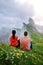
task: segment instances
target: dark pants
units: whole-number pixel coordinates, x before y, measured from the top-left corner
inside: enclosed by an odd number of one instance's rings
[[[17,48],[20,47],[20,40],[18,40],[18,46],[16,46]]]
[[[32,42],[30,42],[30,47],[32,50]]]

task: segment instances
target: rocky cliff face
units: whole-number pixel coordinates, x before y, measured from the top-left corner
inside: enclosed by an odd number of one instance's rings
[[[35,26],[34,21],[32,18],[29,18],[29,23],[27,24],[23,23],[24,27],[30,32],[38,33],[37,32],[37,30]]]
[[[29,23],[27,24],[23,23],[25,28],[30,32],[39,33],[43,34],[43,26],[40,26],[35,24],[33,19],[31,18],[29,18]]]

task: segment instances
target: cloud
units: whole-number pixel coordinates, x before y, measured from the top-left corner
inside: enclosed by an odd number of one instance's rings
[[[19,0],[18,1],[16,0],[0,0],[0,23],[2,24],[9,25],[7,24],[12,25],[13,25],[17,27],[21,27],[23,22],[24,20],[26,22],[29,18],[30,17],[34,16],[34,10],[33,6],[28,3],[24,2],[26,3],[21,3],[21,5]],[[19,26],[20,24],[21,26]]]

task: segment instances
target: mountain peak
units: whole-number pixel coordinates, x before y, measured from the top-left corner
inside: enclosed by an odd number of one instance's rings
[[[31,18],[29,18],[29,24],[34,25],[34,20]]]

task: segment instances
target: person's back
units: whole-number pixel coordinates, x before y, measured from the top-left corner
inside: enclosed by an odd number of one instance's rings
[[[27,36],[27,32],[25,30],[24,35],[20,40],[20,48],[24,50],[30,50],[30,43],[31,39]]]
[[[18,37],[16,35],[13,39],[12,35],[10,38],[10,45],[13,46],[17,46],[18,44]]]
[[[13,46],[18,46],[18,37],[14,34],[16,34],[16,31],[14,29],[12,32],[12,36],[10,38],[10,45]]]

